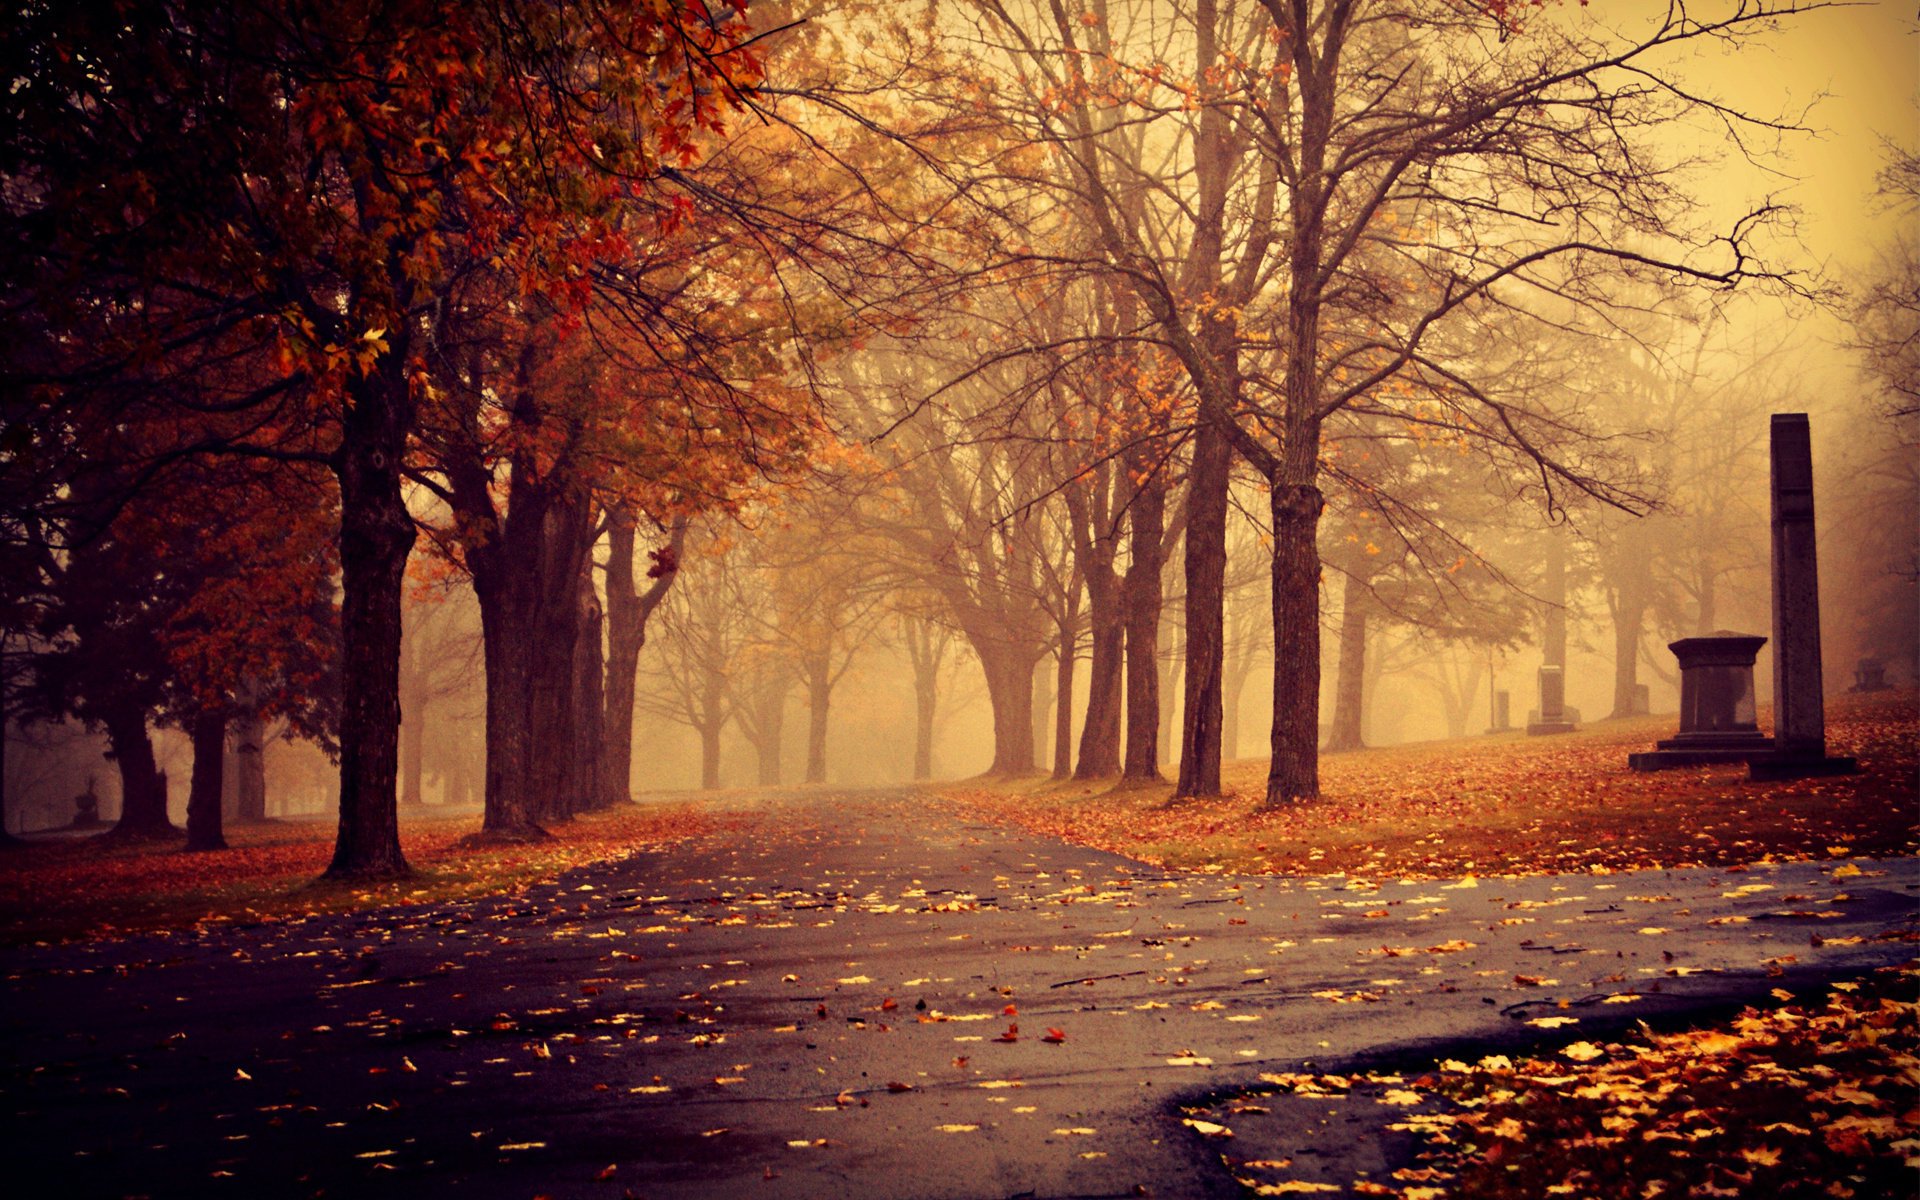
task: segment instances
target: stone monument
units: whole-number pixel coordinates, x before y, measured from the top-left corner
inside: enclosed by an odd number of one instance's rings
[[[1775,413],[1771,419],[1772,540],[1774,681],[1774,735],[1771,753],[1751,760],[1750,777],[1756,780],[1774,780],[1854,772],[1858,767],[1853,759],[1827,756],[1824,738],[1824,709],[1810,432],[1806,413]]]
[[[1628,761],[1631,769],[1645,771],[1719,762],[1743,762],[1771,750],[1772,742],[1757,728],[1754,671],[1756,654],[1767,638],[1724,630],[1669,643],[1681,669],[1680,729],[1674,738],[1660,740],[1655,751],[1631,754]]]

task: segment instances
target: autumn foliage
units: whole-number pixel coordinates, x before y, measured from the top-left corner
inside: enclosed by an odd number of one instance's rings
[[[1920,721],[1913,692],[1839,701],[1828,709],[1829,746],[1862,759],[1862,774],[1766,785],[1749,783],[1742,764],[1651,773],[1629,772],[1625,755],[1671,733],[1671,716],[1610,722],[1576,734],[1530,738],[1519,734],[1327,756],[1322,797],[1278,812],[1259,805],[1258,763],[1230,764],[1225,774],[1230,795],[1214,801],[1175,801],[1164,787],[1095,789],[1041,784],[951,787],[943,794],[970,811],[1067,839],[1173,866],[1218,870],[1436,878],[1471,874],[1609,871],[1853,855],[1912,854],[1920,845],[1912,802]]]

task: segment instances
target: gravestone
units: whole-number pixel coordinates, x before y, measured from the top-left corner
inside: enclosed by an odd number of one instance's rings
[[[1498,733],[1510,731],[1512,727],[1510,717],[1511,710],[1510,693],[1505,690],[1496,690],[1492,697],[1492,721],[1487,733]]]
[[[1885,673],[1885,659],[1868,655],[1857,660],[1855,668],[1855,682],[1849,689],[1849,693],[1863,693],[1889,690],[1892,685],[1887,681]]]
[[[1774,735],[1771,755],[1751,760],[1750,777],[1758,781],[1849,773],[1858,768],[1854,760],[1826,755],[1812,464],[1808,417],[1803,413],[1775,413],[1771,417],[1772,535],[1774,683]]]
[[[1765,637],[1722,630],[1708,635],[1678,640],[1669,645],[1681,668],[1680,728],[1675,737],[1658,741],[1656,751],[1631,754],[1628,761],[1631,769],[1645,771],[1718,762],[1743,762],[1771,750],[1772,743],[1757,727],[1753,670],[1758,649],[1768,641]]]
[[[1527,733],[1532,735],[1572,732],[1576,727],[1577,714],[1564,703],[1564,670],[1559,665],[1545,665],[1538,669],[1539,708],[1531,713]]]

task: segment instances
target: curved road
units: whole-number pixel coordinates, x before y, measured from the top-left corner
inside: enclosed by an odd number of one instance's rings
[[[1282,1071],[1467,1043],[1542,1040],[1524,1021],[1546,1007],[1581,1018],[1556,1040],[1594,1037],[1636,1019],[1665,1020],[1909,958],[1920,879],[1912,860],[1431,883],[1170,874],[1133,861],[967,821],[923,796],[901,791],[800,791],[744,800],[744,829],[580,871],[514,897],[99,944],[7,950],[0,1002],[0,1142],[21,1196],[948,1197],[1232,1196],[1241,1194],[1207,1146],[1180,1124],[1181,1106]]]

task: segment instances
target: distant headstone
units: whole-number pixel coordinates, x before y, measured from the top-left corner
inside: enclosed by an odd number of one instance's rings
[[[1564,700],[1564,671],[1561,666],[1550,664],[1540,667],[1537,674],[1539,707],[1531,716],[1527,729],[1528,734],[1535,735],[1571,732],[1576,728],[1575,721]]]
[[[1768,641],[1765,637],[1722,630],[1705,636],[1683,639],[1669,644],[1681,669],[1680,729],[1674,738],[1659,741],[1655,751],[1629,755],[1630,768],[1645,771],[1718,762],[1743,762],[1771,750],[1772,743],[1757,727],[1753,671],[1758,649]]]
[[[1771,420],[1772,537],[1774,681],[1774,734],[1772,755],[1751,761],[1750,777],[1769,780],[1848,773],[1858,769],[1854,759],[1829,757],[1825,752],[1823,694],[1813,481],[1809,422],[1805,413],[1775,413]]]
[[[1863,693],[1889,690],[1891,686],[1885,676],[1885,660],[1878,657],[1869,656],[1860,658],[1856,663],[1854,684],[1848,689],[1852,693]]]
[[[1630,715],[1648,715],[1651,711],[1650,686],[1641,682],[1633,685],[1630,703]]]
[[[1491,724],[1488,733],[1508,732],[1511,728],[1511,694],[1505,690],[1498,690],[1493,693],[1492,703],[1493,707]]]
[[[98,797],[94,790],[92,780],[89,780],[88,789],[74,798],[75,814],[70,827],[77,829],[92,828],[101,824]]]

